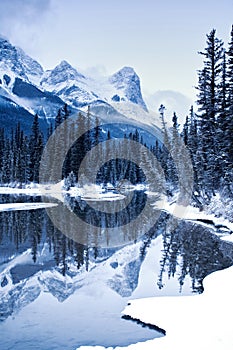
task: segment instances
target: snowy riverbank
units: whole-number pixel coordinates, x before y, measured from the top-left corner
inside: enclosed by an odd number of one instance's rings
[[[233,308],[232,304],[233,286],[233,267],[213,273],[204,279],[204,293],[200,295],[174,297],[170,296],[144,297],[152,295],[151,290],[147,283],[154,283],[154,279],[147,276],[150,269],[145,259],[146,275],[142,270],[140,275],[144,278],[143,288],[139,287],[132,296],[130,303],[122,312],[123,315],[128,315],[145,323],[153,324],[166,331],[167,336],[123,347],[119,347],[115,349],[140,350],[180,350],[184,349],[195,350],[204,350],[208,349],[215,350],[229,350],[233,349],[232,319]],[[222,240],[233,242],[233,223],[215,215],[204,211],[200,212],[197,208],[190,206],[186,207],[178,206],[174,203],[165,202],[161,205],[156,201],[154,206],[170,213],[179,218],[192,221],[217,230],[221,228],[222,232],[220,235]],[[0,194],[22,194],[36,196],[45,195],[62,198],[62,184],[53,186],[38,186],[21,189],[17,188],[0,187]],[[79,196],[83,199],[90,200],[110,200],[119,199],[119,195],[111,191],[106,192],[98,187],[88,186],[81,189],[72,189],[68,193],[73,196]],[[51,203],[8,203],[0,205],[0,210],[27,210],[45,207]],[[94,349],[98,350],[105,349],[104,347],[80,346],[79,350]],[[120,300],[117,311],[123,310],[126,300]],[[108,303],[103,300],[102,310],[107,313]],[[105,267],[98,276],[106,275],[106,267]],[[156,250],[151,250],[153,257],[157,255]],[[111,291],[111,298],[115,298],[115,293]],[[30,313],[27,319],[30,327]],[[34,304],[34,313],[38,305]],[[46,298],[47,293],[40,295]],[[22,326],[19,318],[19,329]],[[93,277],[90,272],[89,280]],[[112,302],[108,302],[110,308]]]
[[[149,323],[154,324],[166,330],[166,336],[142,343],[138,343],[127,347],[118,347],[115,349],[140,350],[197,350],[195,349],[204,350],[208,349],[215,350],[232,350],[233,346],[232,325],[232,318],[233,306],[232,302],[233,288],[233,267],[220,271],[214,273],[205,278],[204,283],[205,290],[203,294],[192,296],[168,297],[161,297],[132,300],[122,313]],[[93,349],[98,350],[105,349],[102,347],[90,347],[82,346],[77,349],[84,350]]]

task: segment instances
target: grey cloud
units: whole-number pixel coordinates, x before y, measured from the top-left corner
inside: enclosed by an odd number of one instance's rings
[[[41,44],[42,36],[48,27],[47,23],[53,14],[53,0],[0,0],[0,34],[8,39],[14,45],[21,47],[27,53],[33,57],[37,57]]]
[[[50,7],[51,0],[9,0],[11,1],[5,0],[0,0],[0,18],[4,20],[11,19],[9,20],[14,19],[14,17],[20,18],[28,17],[26,16],[38,15],[38,14],[46,12]]]
[[[10,37],[14,36],[14,32],[21,26],[33,25],[36,23],[38,23],[42,16],[47,13],[50,9],[51,4],[51,0],[0,0],[0,33]]]

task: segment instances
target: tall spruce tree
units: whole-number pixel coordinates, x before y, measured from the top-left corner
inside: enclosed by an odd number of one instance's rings
[[[221,75],[223,51],[223,42],[216,37],[216,31],[214,28],[207,36],[207,45],[204,52],[199,53],[204,56],[204,68],[199,71],[199,80],[197,89],[199,90],[198,98],[197,102],[199,106],[200,118],[201,140],[200,139],[202,157],[204,164],[205,175],[204,179],[207,197],[210,198],[219,183],[219,179],[221,175],[219,169],[219,165],[216,161],[219,152],[217,138],[218,129],[217,121],[220,108],[220,95]]]
[[[227,53],[228,57],[228,65],[227,74],[229,85],[229,99],[231,110],[231,114],[233,114],[233,24],[230,36],[231,35],[230,39],[229,46]]]
[[[229,146],[231,138],[228,134],[229,120],[229,112],[228,105],[229,103],[227,98],[228,92],[227,68],[226,53],[224,49],[223,58],[221,70],[220,97],[220,106],[218,118],[217,120],[218,126],[217,130],[218,134],[217,136],[219,153],[217,159],[219,167],[219,171],[221,175],[221,184],[225,185],[227,181],[227,176],[229,165]]]
[[[229,47],[227,52],[228,60],[227,78],[228,82],[228,94],[227,99],[228,107],[227,124],[226,137],[228,144],[228,149],[227,154],[228,152],[229,160],[230,164],[233,164],[233,137],[232,139],[233,131],[233,24],[230,36],[231,34],[229,45]]]
[[[38,115],[36,114],[33,121],[32,128],[32,132],[30,140],[30,181],[34,182],[38,182],[39,180],[39,170],[41,157],[43,150],[43,138],[41,132],[40,132]]]
[[[0,128],[0,172],[1,172],[3,161],[4,150],[5,142],[4,128]]]

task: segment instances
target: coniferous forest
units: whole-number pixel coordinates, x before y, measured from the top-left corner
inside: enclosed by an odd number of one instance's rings
[[[206,46],[204,50],[198,53],[203,57],[203,67],[198,71],[197,102],[197,112],[192,105],[183,126],[179,126],[179,117],[175,114],[164,118],[172,118],[173,126],[173,131],[170,135],[178,134],[188,150],[192,163],[194,175],[194,184],[192,198],[192,204],[202,209],[204,205],[208,205],[218,192],[222,198],[232,199],[233,195],[233,99],[233,26],[228,46],[224,46],[222,40],[218,38],[214,29],[207,35]],[[13,126],[10,134],[0,127],[0,181],[1,185],[22,186],[31,182],[38,183],[40,162],[44,147],[48,139],[57,127],[70,117],[71,113],[69,107],[66,103],[54,117],[54,122],[48,125],[47,133],[43,134],[39,126],[39,117],[35,114],[31,129],[30,136],[26,135],[20,124]],[[112,147],[118,147],[117,141],[110,127],[104,130],[101,127],[98,118],[92,115],[90,107],[85,115],[79,112],[77,126],[83,129],[84,124],[88,131],[73,144],[66,156],[63,166],[63,179],[67,190],[78,181],[78,169],[85,155],[91,148],[108,140],[116,140]],[[28,223],[29,240],[32,248],[33,260],[36,261],[37,251],[37,246],[40,242],[42,226],[47,225],[46,230],[50,244],[53,248],[54,257],[58,265],[62,262],[62,273],[66,273],[68,252],[73,256],[79,267],[85,263],[87,268],[89,252],[88,248],[75,243],[60,234],[49,222],[36,219],[31,212],[25,219]],[[152,145],[136,127],[133,131],[123,133],[121,137],[138,142],[148,148],[155,156],[162,166],[165,174],[167,195],[172,196],[178,187],[178,177],[175,164],[167,148],[157,139]],[[145,175],[137,165],[125,159],[113,159],[104,165],[100,170],[97,177],[97,182],[103,184],[111,183],[114,187],[123,179],[129,179],[133,184],[146,182]],[[172,274],[179,254],[178,250],[169,258],[170,247],[164,257],[164,263],[169,260]],[[11,229],[6,215],[2,214],[3,227],[8,233]],[[67,140],[59,140],[59,144],[54,148],[54,162],[61,147]],[[24,241],[19,226],[15,240],[15,246]],[[166,236],[164,244],[168,247],[171,243],[170,238]],[[168,140],[170,147],[174,147],[172,135]],[[96,248],[92,253],[96,258],[99,252]],[[67,138],[74,131],[67,129]],[[143,162],[145,155],[141,153],[141,161]],[[15,212],[11,218],[19,215]],[[162,285],[162,275],[159,283]],[[186,269],[184,265],[184,278]],[[213,241],[213,245],[217,242]]]
[[[232,196],[233,156],[233,140],[232,136],[233,128],[233,28],[230,37],[228,47],[224,47],[222,40],[217,37],[215,28],[207,36],[205,49],[199,53],[203,58],[203,67],[198,71],[197,102],[198,109],[196,113],[192,105],[183,126],[179,126],[179,116],[165,116],[173,119],[173,128],[178,132],[189,151],[192,161],[194,173],[194,199],[198,205],[208,202],[217,191],[224,191],[227,196]],[[39,127],[38,116],[35,114],[30,136],[25,135],[19,124],[13,127],[11,135],[7,135],[4,130],[0,128],[0,183],[5,184],[16,183],[25,184],[31,182],[38,182],[40,160],[44,145],[54,129],[70,116],[69,106],[64,105],[55,116],[55,122],[48,127],[47,135],[43,135]],[[85,118],[81,113],[77,122],[81,125],[93,126],[69,151],[65,161],[63,175],[64,179],[72,172],[76,175],[80,163],[85,153],[100,142],[111,138],[111,129],[103,133],[98,126],[94,127],[93,121],[97,126],[99,120],[91,121],[90,108]],[[154,145],[147,145],[147,140],[143,140],[139,130],[134,131],[123,136],[141,143],[148,147],[162,164],[166,175],[166,180],[171,184],[177,181],[174,167],[167,151],[159,142],[155,141]],[[132,182],[140,182],[143,176],[136,167],[132,172],[132,164],[127,165],[121,160],[112,161],[105,172],[105,176],[111,176],[107,180],[114,183],[124,175],[127,167],[130,173]],[[168,141],[173,143],[172,138]]]

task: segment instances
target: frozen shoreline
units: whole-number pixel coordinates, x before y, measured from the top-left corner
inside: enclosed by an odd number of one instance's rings
[[[203,294],[192,296],[166,297],[159,297],[131,300],[129,304],[122,313],[143,322],[153,324],[165,330],[166,336],[131,345],[127,347],[117,347],[114,349],[143,350],[194,350],[198,349],[202,350],[206,349],[217,350],[232,350],[233,346],[232,327],[232,316],[233,308],[232,304],[233,286],[233,266],[224,270],[218,271],[206,277],[204,281],[205,290]],[[92,349],[101,350],[106,348],[98,346],[94,347],[90,346],[81,346],[76,350],[90,350]],[[111,346],[108,350],[113,349]]]
[[[145,342],[130,345],[127,347],[118,347],[115,349],[142,350],[187,350],[205,349],[209,348],[213,350],[231,350],[233,347],[232,327],[231,316],[233,312],[232,300],[233,290],[233,266],[224,270],[215,272],[208,276],[204,280],[204,293],[200,295],[172,297],[157,297],[131,300],[129,305],[123,310],[122,314],[162,328],[166,331],[166,336]],[[233,232],[233,225],[230,221],[199,210],[191,206],[185,207],[179,206],[165,202],[164,208],[159,208],[168,212],[181,219],[194,221],[201,220],[210,220],[216,225],[223,225]],[[46,185],[42,190],[40,186],[22,189],[6,187],[0,187],[0,194],[22,194],[34,196],[55,193],[54,188],[59,193],[62,185],[53,188]],[[52,203],[12,203],[0,205],[0,210],[26,210],[52,206],[55,205]],[[108,192],[107,197],[97,189],[86,187],[86,198],[93,198],[93,201],[97,193],[99,200],[111,200],[111,192]],[[99,350],[107,348],[97,346],[82,346],[76,349],[83,350],[94,349]],[[74,190],[69,193],[74,196],[78,195],[85,200],[84,192]],[[227,234],[220,239],[233,243],[233,235]],[[160,206],[156,202],[155,207]]]
[[[13,187],[0,187],[0,194],[24,195],[33,196],[48,196],[53,197],[63,202],[64,202],[64,197],[66,194],[72,197],[79,197],[84,200],[91,201],[102,201],[106,200],[109,201],[116,200],[120,200],[125,198],[125,196],[119,193],[114,193],[114,191],[109,190],[107,191],[99,185],[92,184],[88,185],[84,185],[83,187],[73,187],[69,190],[65,190],[63,187],[63,182],[56,184],[46,185],[36,184],[28,185],[23,188]]]

